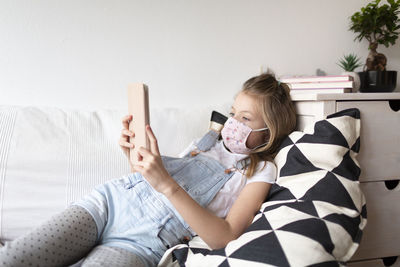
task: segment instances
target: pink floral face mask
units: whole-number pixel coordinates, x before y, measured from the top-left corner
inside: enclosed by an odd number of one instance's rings
[[[261,131],[266,130],[269,128],[254,129],[254,130],[243,123],[237,120],[232,117],[230,117],[225,123],[221,133],[225,146],[233,153],[246,154],[268,143],[264,143],[252,149],[246,147],[246,142],[248,137],[252,131]]]

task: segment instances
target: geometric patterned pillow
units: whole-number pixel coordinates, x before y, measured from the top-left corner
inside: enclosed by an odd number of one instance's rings
[[[160,261],[160,266],[343,266],[352,256],[358,247],[366,221],[366,203],[358,182],[360,168],[356,159],[360,146],[360,111],[354,108],[332,114],[325,119],[318,121],[303,131],[295,131],[284,140],[275,159],[278,172],[277,182],[272,186],[266,202],[262,206],[249,228],[237,239],[232,241],[224,248],[212,251],[199,237],[195,237],[189,244],[180,244],[168,250]]]

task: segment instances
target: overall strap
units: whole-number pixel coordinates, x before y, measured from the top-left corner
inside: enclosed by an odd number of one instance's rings
[[[246,157],[248,158],[245,158],[237,162],[236,167],[237,169],[241,169],[242,170],[247,167],[250,163],[250,158]]]
[[[193,157],[197,155],[201,152],[203,152],[207,151],[213,146],[214,146],[218,139],[220,135],[220,133],[215,131],[211,129],[202,137],[196,145],[196,149],[187,154],[186,156],[189,155]],[[245,158],[245,159],[238,161],[235,167],[233,168],[229,168],[225,170],[225,173],[229,173],[235,170],[243,170],[248,166],[250,162],[250,158]]]
[[[220,133],[215,131],[211,129],[202,137],[196,145],[196,147],[197,149],[191,152],[190,153],[191,156],[194,156],[201,152],[207,151],[212,147],[214,146],[217,141],[219,137]]]
[[[214,110],[212,112],[210,121],[209,130],[200,140],[196,145],[197,149],[191,152],[189,155],[194,156],[201,152],[207,151],[213,146],[214,146],[220,135],[222,129],[228,117],[219,112]]]
[[[238,161],[235,166],[234,166],[230,168],[225,169],[225,173],[230,173],[234,171],[238,171],[244,174],[244,172],[243,172],[245,169],[250,163],[250,158],[247,157],[243,159]]]

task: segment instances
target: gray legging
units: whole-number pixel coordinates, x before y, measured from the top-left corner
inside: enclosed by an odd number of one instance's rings
[[[97,233],[97,228],[94,220],[90,214],[83,208],[78,206],[71,206],[30,232],[10,242],[7,242],[4,247],[0,248],[0,266],[8,267],[25,266],[38,266],[42,267],[47,266],[51,267],[72,265],[84,258],[81,266],[87,267],[92,266],[143,266],[142,261],[134,254],[124,249],[115,247],[110,247],[102,245],[96,245]]]

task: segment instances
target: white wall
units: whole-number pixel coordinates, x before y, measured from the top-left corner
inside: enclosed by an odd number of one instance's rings
[[[82,0],[0,0],[0,104],[67,106],[77,108],[126,107],[126,87],[129,82],[146,82],[150,88],[151,106],[198,106],[217,103],[232,97],[246,79],[260,72],[260,66],[269,67],[279,76],[294,74],[314,74],[318,68],[329,74],[340,74],[341,70],[336,64],[343,54],[353,52],[365,59],[367,55],[367,42],[354,41],[355,34],[348,30],[350,16],[369,1],[363,0],[281,0],[277,1],[267,0],[135,0],[130,1]],[[400,39],[396,45],[388,49],[383,46],[377,49],[389,58],[388,69],[400,71]]]

